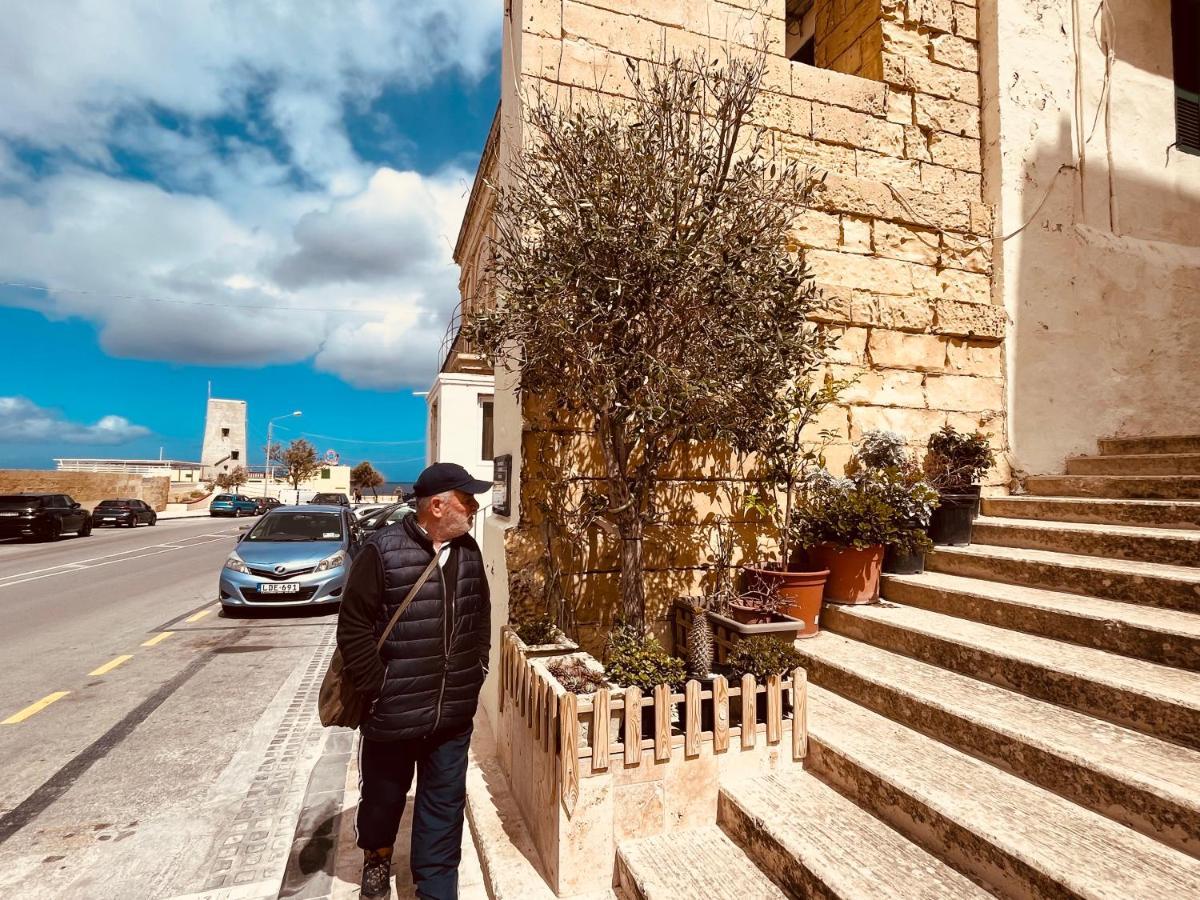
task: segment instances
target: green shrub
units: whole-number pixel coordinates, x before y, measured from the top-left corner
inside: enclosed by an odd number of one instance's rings
[[[625,687],[634,686],[646,693],[652,692],[657,685],[665,683],[675,687],[682,685],[685,679],[685,666],[683,660],[670,656],[655,638],[643,635],[635,626],[618,626],[609,637],[605,675],[609,681]]]
[[[988,441],[989,436],[979,431],[972,434],[962,434],[948,424],[929,437],[926,470],[933,485],[944,494],[968,489],[995,465],[994,453]]]
[[[543,615],[518,620],[514,626],[517,636],[528,646],[533,646],[554,643],[558,640],[559,632],[553,620],[548,616]]]
[[[763,636],[754,636],[737,642],[728,655],[727,663],[734,678],[739,679],[746,674],[751,674],[759,682],[765,681],[768,676],[777,674],[783,676],[802,665],[803,658],[793,645],[784,641]]]

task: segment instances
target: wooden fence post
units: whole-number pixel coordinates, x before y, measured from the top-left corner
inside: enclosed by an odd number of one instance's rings
[[[689,680],[686,685],[685,692],[685,757],[697,756],[699,752],[701,725],[701,684],[695,680]]]
[[[671,686],[666,684],[660,684],[655,687],[655,759],[661,761],[671,759]]]
[[[626,765],[639,765],[641,758],[641,693],[638,687],[630,687],[625,690],[624,725],[624,760]]]
[[[578,725],[576,696],[568,691],[561,699],[559,706],[559,744],[561,769],[560,786],[561,802],[568,816],[572,815],[579,797],[580,785],[578,746]]]
[[[713,752],[722,752],[727,750],[729,742],[729,709],[728,686],[725,676],[716,676],[712,681],[714,727],[713,736]]]
[[[741,680],[741,701],[742,711],[741,734],[741,745],[743,749],[749,749],[755,747],[757,722],[756,715],[756,683],[753,675],[746,673]]]
[[[767,741],[769,745],[777,744],[781,740],[782,722],[782,713],[781,678],[776,672],[768,676],[766,690],[767,723],[766,721]]]
[[[609,691],[605,687],[595,692],[593,700],[590,734],[592,749],[592,771],[607,769],[609,765],[609,724],[610,712]]]
[[[792,737],[792,745],[793,759],[798,761],[804,759],[807,753],[807,686],[806,671],[798,667],[792,672],[792,704],[793,708]]]

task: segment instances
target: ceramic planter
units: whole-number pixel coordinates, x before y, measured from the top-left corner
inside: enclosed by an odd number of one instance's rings
[[[783,613],[804,623],[798,638],[814,637],[819,631],[819,617],[829,571],[822,566],[813,571],[787,571],[751,568],[744,569],[747,590],[760,590],[773,588],[784,601]]]
[[[911,552],[899,550],[893,546],[887,546],[885,553],[882,568],[883,573],[908,575],[924,573],[925,552]]]
[[[828,569],[829,574],[825,587],[825,599],[831,602],[854,605],[872,603],[878,599],[884,547],[880,545],[859,549],[830,544],[822,544],[807,550],[811,561]]]
[[[973,485],[968,489],[952,493],[941,494],[938,507],[933,510],[928,531],[930,538],[936,545],[965,546],[970,544],[973,520],[977,517],[980,503],[980,485]]]

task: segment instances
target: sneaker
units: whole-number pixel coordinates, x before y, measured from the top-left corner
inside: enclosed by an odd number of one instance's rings
[[[365,851],[361,885],[361,896],[371,898],[385,898],[390,896],[390,852],[385,855],[377,851]]]

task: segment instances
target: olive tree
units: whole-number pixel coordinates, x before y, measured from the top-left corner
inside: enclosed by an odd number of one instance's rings
[[[768,132],[754,122],[766,60],[762,53],[739,57],[675,59],[627,67],[633,96],[624,102],[592,93],[560,104],[545,92],[526,99],[525,138],[495,186],[495,226],[489,275],[499,302],[474,316],[470,336],[498,366],[518,374],[519,389],[587,418],[604,464],[593,521],[619,540],[622,615],[630,624],[645,625],[643,546],[646,525],[654,521],[654,496],[664,462],[692,442],[715,439],[746,447],[784,386],[811,372],[822,356],[825,337],[807,318],[819,299],[802,259],[788,235],[817,181],[812,171],[782,158]]]
[[[299,489],[300,484],[313,478],[321,471],[322,464],[316,449],[312,444],[303,438],[299,438],[287,445],[275,444],[271,449],[271,461],[284,467],[284,479],[291,484],[293,489]]]
[[[371,490],[376,499],[378,495],[376,489],[385,482],[384,476],[368,461],[364,460],[354,467],[351,472],[351,483],[359,488]]]

